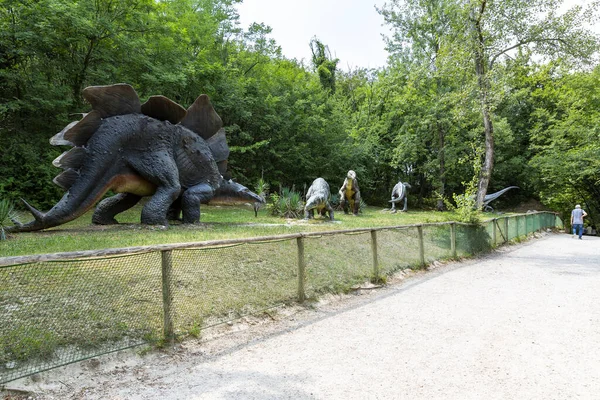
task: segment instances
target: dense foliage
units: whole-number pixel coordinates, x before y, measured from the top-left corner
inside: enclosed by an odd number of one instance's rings
[[[231,149],[230,166],[235,179],[252,188],[262,177],[275,193],[281,187],[304,189],[319,175],[327,180],[335,193],[349,169],[356,170],[366,203],[384,206],[393,186],[399,179],[412,183],[409,199],[413,206],[442,208],[452,194],[461,194],[473,179],[489,179],[488,193],[512,184],[522,188],[494,204],[536,198],[556,210],[569,210],[578,201],[596,215],[600,214],[600,70],[593,61],[598,42],[581,25],[593,13],[577,8],[561,16],[554,12],[560,3],[554,0],[516,1],[454,0],[392,1],[380,11],[394,33],[388,40],[389,66],[378,70],[357,69],[346,72],[336,67],[344,61],[331,58],[326,42],[306,38],[314,56],[310,65],[283,57],[269,27],[258,23],[242,29],[234,6],[241,0],[127,0],[48,0],[30,1],[0,0],[0,149],[0,197],[14,201],[23,196],[40,208],[51,207],[63,193],[51,180],[59,171],[50,164],[64,149],[48,145],[48,139],[88,108],[80,96],[85,86],[124,82],[131,83],[143,100],[152,94],[162,94],[187,107],[201,92],[209,95],[225,124]]]

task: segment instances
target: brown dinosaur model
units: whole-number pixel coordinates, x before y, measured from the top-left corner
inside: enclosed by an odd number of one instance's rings
[[[360,204],[361,198],[355,171],[349,170],[342,186],[339,191],[340,201],[340,205],[343,207],[345,215],[349,213],[348,210],[350,209],[355,216],[358,215]]]

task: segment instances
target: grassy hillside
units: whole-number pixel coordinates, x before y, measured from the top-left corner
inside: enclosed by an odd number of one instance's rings
[[[367,207],[358,217],[340,212],[336,213],[334,223],[320,217],[310,221],[284,219],[270,216],[266,210],[260,210],[257,218],[250,207],[228,207],[202,206],[201,225],[190,225],[173,224],[167,228],[140,225],[141,207],[135,207],[117,217],[120,225],[104,226],[96,226],[91,223],[91,212],[65,225],[40,232],[12,234],[7,241],[0,242],[0,256],[10,256],[135,246],[158,244],[194,242],[210,240],[263,236],[327,230],[336,230],[399,225],[454,220],[454,213],[426,212],[420,211],[392,214],[380,208]],[[22,220],[27,221],[29,217],[23,216]]]

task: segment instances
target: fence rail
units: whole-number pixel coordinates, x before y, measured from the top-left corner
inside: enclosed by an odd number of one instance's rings
[[[341,292],[368,280],[379,281],[384,277],[404,268],[421,268],[436,260],[468,256],[487,251],[498,245],[546,228],[560,227],[561,220],[553,213],[540,212],[494,218],[477,225],[449,222],[307,233],[251,238],[124,248],[0,258],[0,384],[59,366],[134,346],[199,335],[204,328],[290,302],[303,302],[328,292]]]

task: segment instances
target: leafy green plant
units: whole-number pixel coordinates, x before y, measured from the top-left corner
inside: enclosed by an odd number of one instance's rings
[[[465,188],[465,192],[462,194],[453,193],[453,199],[455,204],[453,204],[445,198],[443,198],[445,204],[448,209],[455,212],[459,222],[476,223],[479,221],[479,212],[476,207],[477,187],[479,176],[482,166],[482,149],[479,148],[472,144],[473,156],[473,176],[469,182],[462,182]],[[465,158],[461,158],[458,164],[463,164],[469,161]]]
[[[9,221],[17,221],[17,216],[14,210],[14,206],[12,202],[6,199],[2,199],[0,202],[0,240],[6,240],[5,228],[7,228]]]
[[[255,185],[254,190],[255,188],[255,193],[264,198],[267,195],[270,188],[270,186],[262,177],[260,178],[259,178]]]
[[[258,179],[254,188],[256,193],[265,201],[266,201],[266,197],[270,187],[270,186],[262,177]],[[255,218],[256,216],[257,218],[259,209],[263,207],[263,203],[256,202],[253,204],[253,208],[255,213]]]
[[[201,333],[203,322],[201,321],[194,321],[188,331],[188,335],[192,337],[197,339],[201,337]]]
[[[361,198],[359,205],[359,212],[363,213],[362,212],[362,210],[366,209],[367,205],[368,206],[366,202]]]
[[[334,210],[341,210],[340,198],[339,194],[331,194],[330,199],[330,204]]]
[[[303,214],[303,204],[301,194],[288,188],[283,188],[280,194],[275,193],[271,194],[271,203],[269,206],[270,211],[273,216],[277,216],[285,218],[300,218]]]

